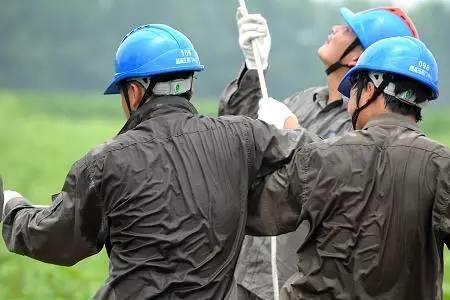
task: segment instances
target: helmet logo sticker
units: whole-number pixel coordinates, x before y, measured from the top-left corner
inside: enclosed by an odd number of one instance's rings
[[[418,61],[418,66],[410,65],[409,70],[411,72],[418,74],[427,78],[431,79],[431,76],[429,72],[431,70],[431,66],[428,64],[422,61]]]
[[[199,62],[197,58],[193,57],[192,56],[192,51],[189,49],[183,49],[179,51],[182,57],[176,58],[176,65],[187,64],[198,64]]]
[[[412,90],[408,90],[403,94],[405,95],[403,95],[405,99],[409,100],[412,99],[415,95],[415,94]]]
[[[198,59],[191,57],[183,57],[181,58],[176,58],[176,65],[187,64],[199,64]]]
[[[187,49],[188,50],[181,50],[181,52],[182,56],[186,57],[188,56],[192,56],[192,54],[191,50]]]

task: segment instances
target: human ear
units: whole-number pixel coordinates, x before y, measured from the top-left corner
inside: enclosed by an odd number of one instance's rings
[[[136,110],[139,106],[140,102],[141,102],[144,95],[144,89],[138,84],[134,82],[133,82],[129,84],[128,88],[130,104],[132,110]]]

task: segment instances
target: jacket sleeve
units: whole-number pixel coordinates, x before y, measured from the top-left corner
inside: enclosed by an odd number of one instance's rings
[[[433,229],[446,245],[450,250],[450,163],[447,158],[445,163],[441,161],[437,164],[440,169],[439,175],[433,180],[437,180],[436,184],[435,193],[434,205],[432,215]]]
[[[104,206],[98,194],[98,181],[95,177],[96,166],[87,164],[85,158],[74,165],[68,175],[61,193],[55,196],[52,205],[48,208],[37,208],[33,206],[24,198],[16,198],[8,202],[5,212],[5,218],[3,226],[3,237],[7,247],[10,251],[48,263],[66,266],[71,266],[83,259],[99,252],[102,248],[106,238]]]
[[[256,119],[259,107],[259,101],[262,97],[257,70],[247,70],[246,66],[244,65],[239,73],[238,78],[232,81],[224,90],[220,99],[219,106],[219,116],[228,115],[244,115]]]
[[[253,131],[255,143],[255,165],[256,175],[250,190],[248,200],[248,216],[246,233],[250,235],[278,235],[295,230],[301,210],[299,196],[302,190],[302,185],[299,178],[302,157],[300,149],[305,145],[321,139],[304,129],[290,130],[278,130],[274,127],[261,122],[253,127]],[[297,154],[293,157],[295,150]]]

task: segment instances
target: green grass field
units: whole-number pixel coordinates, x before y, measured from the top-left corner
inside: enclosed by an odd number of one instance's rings
[[[31,92],[23,92],[19,93],[3,91],[0,95],[0,174],[4,180],[6,188],[17,190],[37,204],[50,204],[50,195],[58,192],[72,163],[83,155],[93,146],[101,143],[114,136],[120,129],[124,122],[118,97],[91,96],[93,95],[36,94]],[[90,299],[106,278],[108,270],[107,257],[104,253],[86,260],[71,268],[58,267],[44,264],[8,252],[0,241],[0,300],[81,300]],[[425,112],[422,127],[429,136],[450,146],[450,108],[429,109]],[[195,103],[203,114],[214,115],[216,110],[216,102],[200,101]],[[450,255],[446,252],[446,277],[444,285],[445,299],[450,300]]]

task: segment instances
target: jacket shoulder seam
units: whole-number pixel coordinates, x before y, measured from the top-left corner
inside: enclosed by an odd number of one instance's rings
[[[113,152],[125,150],[126,149],[135,146],[139,144],[147,144],[156,141],[165,141],[182,136],[195,134],[205,132],[219,130],[218,126],[217,128],[207,128],[203,130],[194,130],[196,131],[183,132],[163,137],[155,137],[141,141],[137,141],[126,145],[118,146],[113,149],[109,149],[99,153],[91,157],[85,156],[85,160],[81,162],[84,168],[88,168],[90,164],[97,162],[105,158],[109,154]],[[244,126],[248,126],[244,119],[240,120],[234,120],[229,123],[236,124],[243,124]],[[227,127],[227,124],[224,124],[223,127]]]
[[[400,147],[411,148],[424,151],[430,153],[431,153],[439,157],[444,158],[450,159],[450,154],[446,155],[443,155],[437,152],[438,151],[431,150],[421,147],[416,146],[400,145],[392,145],[387,148],[395,148]]]

